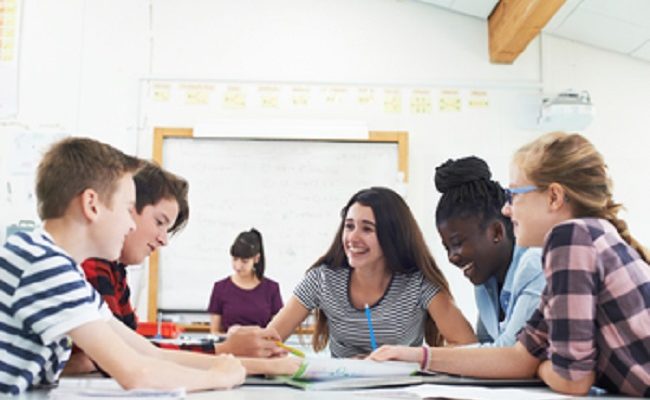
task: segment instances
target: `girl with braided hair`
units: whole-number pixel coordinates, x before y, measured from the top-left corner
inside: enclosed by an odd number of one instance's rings
[[[511,221],[500,212],[505,200],[505,192],[499,183],[491,179],[491,173],[485,161],[473,156],[453,160],[449,160],[436,168],[434,181],[436,187],[442,194],[436,209],[436,224],[450,262],[460,268],[465,276],[475,285],[475,297],[478,311],[477,336],[481,346],[512,346],[516,341],[516,335],[538,306],[545,281],[541,264],[541,249],[516,246]]]

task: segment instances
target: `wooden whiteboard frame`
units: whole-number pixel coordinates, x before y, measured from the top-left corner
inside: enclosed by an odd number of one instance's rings
[[[395,143],[398,145],[398,170],[403,174],[404,182],[408,182],[408,156],[409,152],[408,141],[408,133],[403,131],[369,131],[367,140],[359,139],[336,139],[314,138],[297,139],[250,137],[231,137],[239,139],[280,140],[303,141],[308,142],[312,141],[349,142],[372,142]],[[159,261],[159,251],[157,250],[151,253],[149,260],[148,291],[148,310],[147,315],[148,321],[155,321],[157,317],[158,305]],[[165,138],[190,138],[194,137],[194,130],[191,128],[177,128],[155,127],[153,133],[153,160],[163,167],[163,146]],[[223,137],[219,136],[214,139],[231,139],[228,137]]]

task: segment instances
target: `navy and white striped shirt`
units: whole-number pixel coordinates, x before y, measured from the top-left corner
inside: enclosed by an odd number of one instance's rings
[[[368,325],[364,310],[357,309],[350,303],[349,290],[351,269],[346,267],[342,268],[333,268],[324,265],[309,270],[302,282],[294,289],[294,294],[302,305],[309,310],[320,308],[327,317],[329,332],[329,346],[332,356],[338,358],[351,357],[361,354],[367,354],[372,351],[370,343]],[[416,346],[424,344],[424,323],[428,312],[427,309],[431,301],[440,288],[430,282],[419,271],[408,274],[394,274],[387,290],[382,298],[370,308],[374,332],[378,346],[386,344]]]
[[[36,385],[54,383],[70,356],[71,342],[67,332],[91,321],[110,318],[110,312],[103,304],[101,298],[85,279],[82,270],[66,252],[54,244],[52,237],[43,230],[29,233],[22,232],[11,236],[0,250],[0,393],[18,394]]]

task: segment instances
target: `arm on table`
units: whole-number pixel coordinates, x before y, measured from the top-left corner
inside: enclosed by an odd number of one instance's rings
[[[221,368],[232,368],[229,364],[236,363],[241,369],[240,361],[248,374],[291,375],[296,371],[303,360],[293,357],[279,357],[271,359],[264,359],[242,358],[237,360],[228,355],[214,355],[185,351],[162,349],[151,345],[148,340],[136,334],[122,324],[116,321],[118,325],[117,329],[122,330],[128,340],[136,349],[155,358],[170,361],[180,365],[198,369]],[[275,345],[275,341],[279,339],[279,335],[273,329],[263,329],[256,326],[242,326],[232,329],[226,341],[217,345],[226,351],[229,346],[234,348],[234,353],[251,352],[255,350],[261,351],[266,348],[264,356],[277,355],[283,355],[287,353]]]
[[[80,348],[123,387],[127,389],[143,388],[166,389],[184,387],[189,391],[229,388],[243,383],[245,371],[240,362],[232,357],[219,357],[196,354],[192,357],[186,357],[192,353],[177,351],[177,355],[167,357],[173,352],[159,349],[118,321],[113,319],[108,322],[104,321],[95,321],[84,324],[69,332],[75,344]]]
[[[262,374],[267,375],[294,375],[304,360],[302,358],[291,356],[286,356],[284,357],[279,357],[267,359],[253,358],[239,358],[242,364],[245,368],[248,375],[258,375]]]
[[[589,373],[585,378],[575,381],[567,380],[553,370],[551,361],[547,360],[539,364],[538,373],[539,377],[553,390],[562,393],[573,395],[586,395],[595,381],[595,373],[593,372]]]
[[[498,348],[476,348],[450,347],[442,348],[438,347],[430,349],[431,358],[427,369],[434,371],[480,378],[508,378],[512,379],[531,378],[535,376],[540,361],[531,355],[519,342],[512,347]],[[380,361],[389,360],[401,360],[421,363],[424,355],[421,347],[393,346],[387,345],[381,347],[370,355],[369,358]]]

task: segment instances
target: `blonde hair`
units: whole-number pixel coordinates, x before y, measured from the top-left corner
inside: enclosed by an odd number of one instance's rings
[[[650,252],[631,236],[626,222],[618,218],[618,212],[623,208],[622,204],[614,202],[612,194],[612,182],[608,174],[607,167],[602,156],[586,138],[578,134],[570,134],[563,132],[552,132],[542,136],[519,149],[515,154],[513,161],[530,181],[540,188],[546,188],[552,183],[557,183],[563,187],[575,217],[592,217],[605,219],[614,225],[620,235],[629,245],[635,249],[647,263],[650,259]]]

